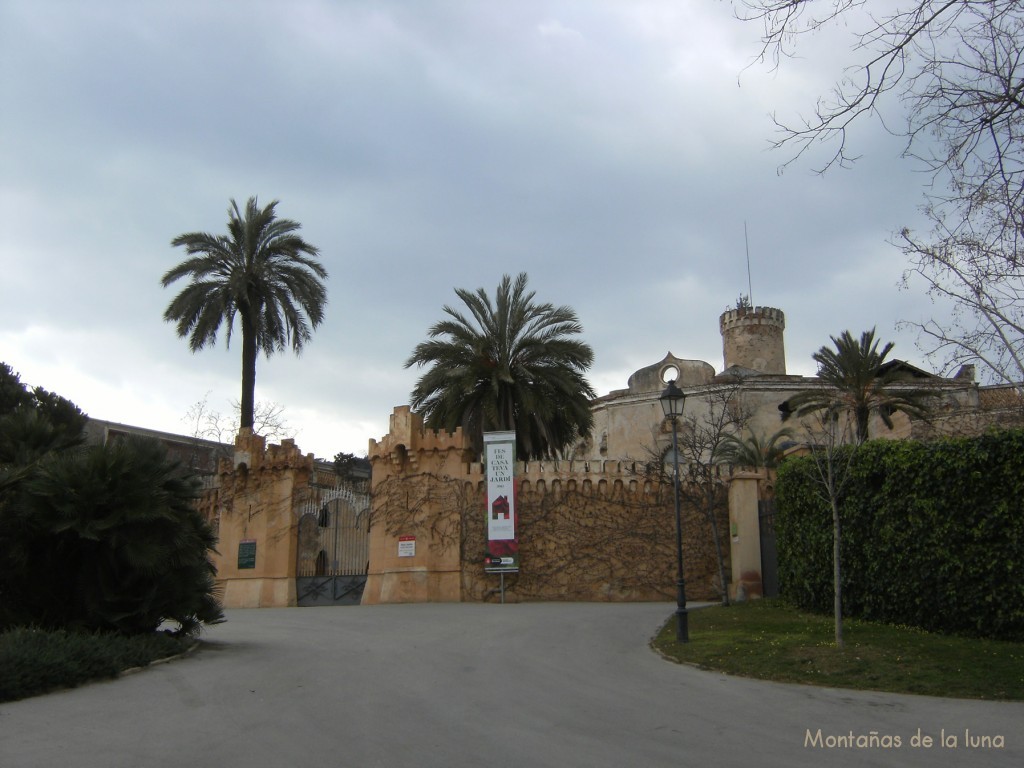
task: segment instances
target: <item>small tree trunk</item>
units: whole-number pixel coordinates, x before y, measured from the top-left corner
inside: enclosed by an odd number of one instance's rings
[[[727,607],[730,603],[728,591],[728,586],[725,578],[724,559],[722,547],[716,515],[717,507],[714,496],[714,488],[708,488],[706,499],[707,505],[706,507],[712,529],[712,533],[715,545],[721,590],[722,604]]]
[[[842,648],[844,644],[843,639],[841,596],[840,525],[838,502],[834,489],[832,493],[833,535],[833,555],[834,603],[835,638],[837,647]]]

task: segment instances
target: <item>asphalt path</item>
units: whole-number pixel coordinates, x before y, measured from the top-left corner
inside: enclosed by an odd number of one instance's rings
[[[0,706],[0,765],[4,768],[147,768],[153,766],[237,768],[432,767],[514,768],[596,766],[1019,766],[1024,765],[1024,705],[869,693],[777,684],[729,677],[667,662],[650,649],[647,642],[673,609],[667,604],[446,604],[228,611],[228,621],[205,632],[203,647],[193,655],[111,681]]]

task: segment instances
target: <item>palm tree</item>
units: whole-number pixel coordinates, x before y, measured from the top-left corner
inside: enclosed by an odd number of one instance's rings
[[[729,434],[724,437],[717,453],[713,458],[714,463],[724,463],[739,467],[762,468],[775,468],[780,463],[789,444],[784,441],[792,437],[791,430],[783,428],[766,439],[760,435],[751,433],[744,437]]]
[[[862,333],[859,341],[853,338],[849,331],[845,331],[838,337],[831,337],[835,349],[823,346],[812,356],[819,366],[818,376],[823,388],[798,394],[780,406],[783,421],[793,416],[800,417],[824,411],[834,419],[844,412],[852,416],[856,429],[857,444],[862,444],[868,437],[869,420],[872,413],[877,413],[887,428],[893,429],[892,413],[902,412],[912,417],[926,418],[929,412],[928,401],[935,394],[927,390],[902,387],[895,384],[896,368],[885,365],[885,359],[894,346],[890,341],[879,351],[874,329]]]
[[[254,420],[256,358],[261,351],[268,356],[290,345],[297,355],[322,321],[326,303],[325,268],[315,258],[320,251],[296,234],[301,225],[292,220],[275,218],[276,200],[260,209],[254,196],[248,200],[243,214],[231,199],[227,236],[198,232],[182,234],[171,242],[174,247],[183,246],[190,257],[167,272],[161,280],[164,288],[186,275],[191,281],[171,302],[164,313],[165,321],[176,323],[178,337],[188,337],[192,352],[215,343],[222,324],[226,325],[226,342],[229,346],[237,314],[242,336],[242,383],[240,427],[252,429]]]
[[[555,456],[591,430],[593,421],[589,402],[597,395],[583,376],[594,358],[590,345],[573,338],[583,330],[571,307],[534,303],[535,292],[527,291],[527,274],[521,273],[514,281],[506,274],[498,286],[494,303],[482,287],[476,291],[455,289],[469,311],[469,317],[447,305],[442,310],[449,317],[430,327],[428,340],[418,344],[404,367],[431,365],[412,391],[412,407],[422,413],[427,427],[452,431],[461,426],[478,456],[481,451],[484,431],[516,430],[518,455],[525,459]]]

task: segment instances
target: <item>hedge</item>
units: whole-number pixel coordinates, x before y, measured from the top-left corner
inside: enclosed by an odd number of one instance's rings
[[[993,432],[978,438],[951,438],[928,442],[876,440],[845,451],[854,451],[840,500],[843,615],[943,632],[1024,641],[1024,430]],[[812,457],[786,459],[778,472],[776,527],[781,595],[800,607],[823,612],[832,611],[832,519]]]

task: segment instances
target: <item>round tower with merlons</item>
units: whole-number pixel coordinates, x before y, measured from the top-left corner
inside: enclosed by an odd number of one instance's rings
[[[746,307],[729,309],[720,316],[720,328],[723,344],[724,369],[738,366],[767,374],[786,375],[784,340],[785,318],[781,310],[769,307]]]

